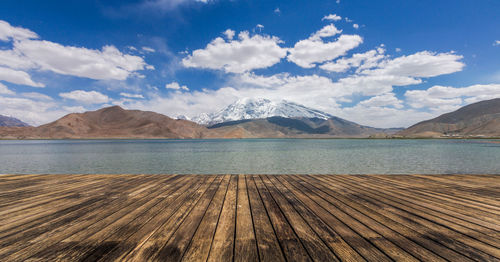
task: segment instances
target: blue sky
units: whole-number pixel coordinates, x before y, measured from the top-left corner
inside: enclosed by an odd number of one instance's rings
[[[14,116],[34,125],[46,123],[71,112],[81,112],[111,105],[120,105],[126,108],[156,111],[174,117],[178,115],[194,116],[215,111],[243,97],[261,97],[273,100],[287,99],[363,124],[379,127],[395,127],[406,126],[477,101],[500,96],[500,1],[447,1],[390,1],[332,0],[326,1],[160,0],[112,1],[19,1],[3,0],[0,9],[0,114]]]

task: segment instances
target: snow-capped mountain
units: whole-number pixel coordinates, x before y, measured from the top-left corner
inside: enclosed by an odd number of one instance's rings
[[[306,107],[296,103],[284,100],[277,102],[261,98],[257,99],[253,98],[244,98],[236,101],[225,108],[215,113],[209,114],[202,114],[193,118],[191,120],[203,125],[211,125],[224,122],[248,119],[256,119],[277,116],[289,118],[298,117],[328,119],[332,117],[330,114]]]

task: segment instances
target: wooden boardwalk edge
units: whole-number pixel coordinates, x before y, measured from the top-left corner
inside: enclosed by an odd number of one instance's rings
[[[166,175],[8,175],[0,175],[0,261],[282,261],[500,261],[500,175]]]

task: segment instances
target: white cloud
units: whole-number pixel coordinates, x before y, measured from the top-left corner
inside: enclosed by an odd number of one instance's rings
[[[322,18],[322,20],[325,20],[338,21],[342,19],[343,18],[335,14],[330,14]]]
[[[397,52],[401,52],[403,50],[400,48],[395,48],[396,53]]]
[[[183,85],[179,85],[179,83],[175,82],[171,82],[173,83],[166,84],[165,88],[167,89],[182,90],[189,91],[189,88],[187,86]]]
[[[360,124],[379,128],[400,127],[407,127],[421,121],[436,117],[439,113],[422,112],[411,109],[401,109],[392,107],[376,106],[367,106],[359,104],[352,107],[346,107],[341,109],[337,112],[337,116],[353,121]]]
[[[41,83],[34,82],[29,74],[23,71],[16,70],[4,67],[0,67],[0,80],[1,80],[15,84],[31,86],[36,87],[44,87],[45,85]]]
[[[55,43],[47,41],[42,41],[28,40],[14,43],[14,48],[22,53],[23,57],[33,62],[41,70],[46,70],[65,75],[69,75],[94,79],[99,80],[124,80],[137,71],[145,69],[147,65],[141,57],[121,53],[115,46],[104,46],[102,50],[98,50],[69,46],[65,46]]]
[[[323,27],[323,28],[312,34],[308,40],[317,41],[321,41],[321,38],[325,38],[334,36],[341,33],[343,31],[338,29],[332,24],[330,24]]]
[[[290,61],[304,68],[311,68],[316,66],[314,64],[332,60],[344,55],[350,50],[360,45],[364,40],[358,35],[342,35],[335,41],[329,42],[325,42],[321,39],[315,39],[316,33],[311,38],[299,41],[295,45],[290,51],[290,53],[287,58]]]
[[[488,85],[474,85],[460,88],[441,86],[434,86],[426,90],[409,90],[405,92],[406,101],[411,106],[415,108],[428,108],[432,110],[442,110],[443,107],[450,108],[457,108],[462,105],[477,102],[483,100],[491,99],[500,97],[500,84],[490,84]]]
[[[357,24],[353,24],[353,28],[355,29],[359,29],[359,25]]]
[[[232,40],[233,39],[235,35],[235,31],[230,29],[228,29],[222,33],[226,36],[226,37],[228,40]]]
[[[495,40],[493,44],[493,46],[500,46],[500,40]]]
[[[106,103],[110,101],[109,97],[99,92],[95,91],[74,90],[74,91],[69,92],[65,93],[60,93],[59,96],[63,98],[74,100],[85,104],[99,104]]]
[[[55,102],[49,101],[37,101],[30,99],[26,98],[12,97],[4,97],[0,96],[0,115],[7,115],[15,117],[27,123],[32,125],[36,125],[43,124],[56,119],[68,113],[68,112],[56,108],[57,106]]]
[[[121,96],[129,98],[136,98],[143,99],[144,97],[143,95],[139,94],[133,94],[121,92],[120,95]]]
[[[65,111],[73,113],[82,113],[86,111],[88,111],[85,107],[81,106],[64,106],[62,107]]]
[[[20,94],[21,96],[35,100],[39,100],[52,101],[53,99],[47,95],[36,92],[25,92]]]
[[[395,95],[395,94],[391,92],[392,93],[388,93],[372,97],[366,100],[360,102],[359,105],[363,106],[374,107],[382,107],[387,106],[397,108],[403,108],[403,101],[398,99]]]
[[[31,70],[51,71],[60,74],[87,78],[99,80],[108,80],[113,79],[120,80],[124,80],[133,75],[137,76],[141,76],[137,71],[154,68],[144,62],[142,57],[125,54],[121,52],[114,46],[104,46],[102,50],[88,49],[83,47],[65,46],[53,42],[42,40],[38,40],[38,35],[31,31],[20,27],[12,27],[7,22],[0,20],[0,40],[9,41],[12,43],[11,49],[0,50],[0,65],[10,68],[10,70],[23,70],[15,72],[13,76],[2,76],[3,80],[18,84],[40,87],[44,86],[42,84],[33,82],[26,71]],[[5,68],[2,69],[5,73]]]
[[[199,49],[192,52],[192,54],[183,59],[182,62],[185,67],[217,69],[224,70],[225,72],[240,73],[250,71],[254,69],[265,68],[269,67],[279,62],[282,58],[286,56],[287,50],[279,46],[282,41],[276,37],[261,35],[250,36],[247,31],[243,31],[238,35],[238,39],[225,41],[223,38],[218,37],[211,42],[203,49]]]
[[[8,86],[6,86],[1,83],[0,84],[0,94],[8,95],[12,95],[16,93],[11,90],[6,87]]]
[[[17,27],[11,26],[8,22],[0,20],[0,41],[19,40],[31,39],[35,39],[39,37],[38,36],[37,34],[27,29],[21,27]]]
[[[274,9],[274,13],[280,14],[281,12],[281,10],[277,7],[278,8]]]
[[[146,52],[151,53],[155,52],[156,50],[150,47],[145,46],[141,48],[142,50]]]
[[[364,53],[360,53],[354,54],[349,58],[343,58],[339,59],[334,62],[329,62],[324,64],[320,66],[320,68],[327,71],[336,72],[346,72],[349,68],[355,67],[360,70],[365,69],[376,67],[378,65],[379,61],[385,58],[384,54],[385,50],[382,48],[376,48],[378,49],[368,51]]]
[[[427,51],[423,51],[411,55],[398,57],[391,60],[384,60],[379,64],[379,68],[372,70],[366,70],[362,73],[373,75],[389,75],[413,77],[430,77],[457,72],[462,70],[465,64],[459,60],[463,59],[463,56],[457,55],[451,52],[447,53],[436,53]]]
[[[393,86],[406,86],[416,84],[423,82],[419,79],[415,79],[410,77],[402,76],[386,75],[380,74],[382,75],[354,75],[350,76],[341,79],[337,82],[344,88],[350,90],[351,94],[361,94],[366,96],[370,96],[379,95],[389,92],[393,91]]]

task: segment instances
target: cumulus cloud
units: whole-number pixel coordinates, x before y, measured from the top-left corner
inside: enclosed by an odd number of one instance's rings
[[[226,36],[226,37],[228,40],[232,40],[233,39],[235,35],[235,31],[230,29],[228,29],[222,33]]]
[[[69,46],[65,46],[55,43],[47,41],[41,41],[29,40],[14,43],[14,48],[23,54],[23,57],[31,61],[36,65],[38,69],[52,71],[56,73],[99,80],[124,80],[136,71],[145,69],[146,64],[141,57],[121,53],[115,46],[104,46],[102,50],[98,50]]]
[[[364,53],[360,53],[354,54],[349,58],[343,58],[339,59],[334,62],[329,62],[324,64],[320,66],[320,68],[327,71],[336,72],[345,72],[349,69],[355,67],[360,70],[365,69],[372,68],[377,66],[380,60],[384,59],[386,56],[384,55],[385,51],[383,48],[376,48],[378,49],[368,51]]]
[[[432,110],[440,110],[443,108],[453,108],[455,109],[462,105],[477,102],[483,100],[491,99],[500,97],[500,84],[490,84],[488,85],[475,85],[457,88],[446,86],[434,86],[425,90],[409,90],[405,92],[406,101],[411,106],[415,108],[428,108]]]
[[[493,46],[500,46],[500,40],[496,40],[495,42],[494,40]]]
[[[0,50],[0,66],[5,66],[0,69],[0,80],[6,81],[17,84],[39,87],[43,87],[43,84],[34,82],[29,75],[27,71],[31,70],[50,71],[60,74],[87,78],[99,80],[124,80],[133,75],[141,76],[136,71],[154,68],[146,64],[142,57],[125,54],[121,52],[114,46],[104,46],[102,50],[90,49],[82,47],[66,46],[56,43],[39,39],[37,34],[27,29],[12,26],[8,23],[0,20],[0,40],[11,42],[12,46],[11,49]],[[8,70],[12,74],[9,76],[7,72]]]
[[[5,97],[0,95],[0,115],[7,115],[15,117],[29,124],[33,125],[37,125],[46,123],[62,116],[69,112],[63,110],[57,109],[57,104],[51,101],[39,101],[26,98],[18,97]]]
[[[290,55],[286,58],[290,61],[304,68],[311,68],[316,66],[316,63],[319,63],[332,60],[336,58],[344,55],[350,50],[358,46],[363,41],[361,37],[357,35],[341,35],[336,41],[330,42],[325,42],[321,40],[314,40],[308,39],[299,41],[290,51]]]
[[[101,104],[106,103],[110,101],[109,97],[99,92],[95,91],[74,90],[74,91],[69,92],[65,93],[60,93],[59,96],[63,98],[69,99],[86,104]]]
[[[402,109],[393,107],[379,106],[370,106],[359,104],[352,107],[345,107],[338,110],[337,115],[338,116],[364,125],[381,128],[396,127],[407,127],[421,121],[436,117],[440,113],[434,112],[423,112],[412,109]]]
[[[386,107],[403,108],[403,101],[397,98],[394,93],[390,92],[392,93],[381,94],[383,95],[374,96],[366,100],[362,101],[358,104],[362,106],[375,107]]]
[[[353,28],[355,29],[359,29],[359,25],[357,24],[353,24]]]
[[[269,67],[279,62],[282,58],[286,56],[287,52],[285,48],[280,47],[281,40],[277,37],[256,34],[251,37],[247,31],[239,32],[238,39],[233,40],[229,39],[227,41],[220,37],[216,38],[203,49],[196,50],[182,60],[182,64],[186,67],[198,68],[217,69],[233,73],[242,73],[256,69]]]
[[[383,74],[390,75],[416,77],[434,77],[440,75],[448,74],[460,71],[464,68],[465,64],[460,61],[463,57],[452,52],[446,53],[438,53],[426,51],[422,51],[411,55],[398,57],[393,59],[383,61],[379,64],[379,68],[362,72],[366,74],[377,75]]]
[[[330,14],[322,18],[322,20],[325,20],[338,21],[342,19],[342,17],[335,14]]]
[[[0,67],[0,80],[1,80],[15,84],[31,86],[36,87],[45,87],[45,85],[41,83],[38,83],[32,80],[30,75],[27,73],[23,71],[16,70],[4,67]]]
[[[21,27],[17,27],[11,26],[8,22],[0,20],[0,41],[18,40],[33,39],[38,38],[37,34],[27,29]]]
[[[332,24],[324,26],[322,29],[321,29],[314,33],[310,36],[309,40],[316,41],[321,41],[321,38],[324,38],[334,36],[341,33],[343,31],[338,29]]]
[[[364,40],[358,35],[342,35],[334,41],[324,41],[324,38],[333,36],[342,32],[342,31],[338,29],[332,24],[326,26],[314,33],[307,39],[299,41],[289,51],[290,53],[287,58],[290,61],[304,68],[311,68],[316,66],[316,63],[321,63],[326,61],[330,61],[346,54],[349,50],[353,49],[361,44]]]
[[[8,95],[12,95],[16,93],[11,90],[7,88],[8,87],[0,83],[0,94]]]
[[[173,83],[166,84],[165,88],[168,89],[178,90],[182,90],[189,91],[189,88],[187,86],[183,85],[179,85],[179,83],[175,82],[171,82]]]

